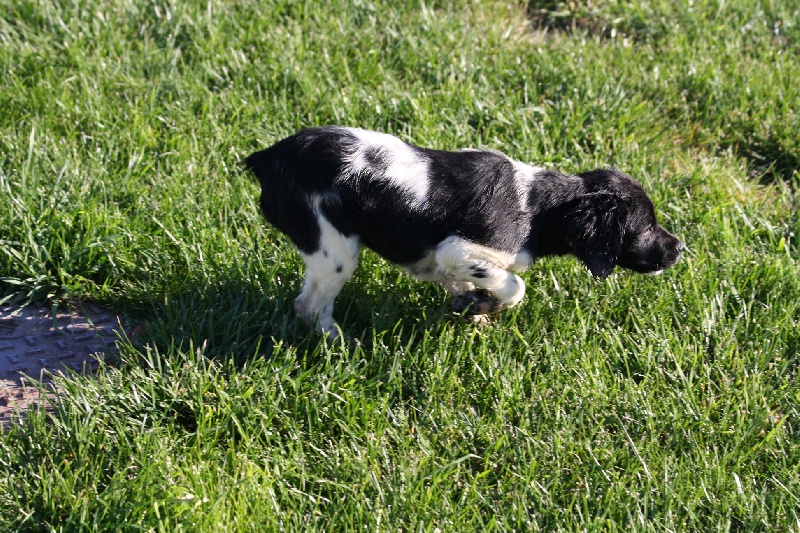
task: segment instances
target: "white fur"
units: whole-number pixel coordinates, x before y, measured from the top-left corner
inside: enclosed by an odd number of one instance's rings
[[[440,283],[441,285],[449,295],[456,296],[475,290],[475,286],[472,282],[458,281],[445,281]]]
[[[516,272],[523,272],[533,265],[535,261],[535,257],[526,251],[522,251],[515,256],[514,255],[514,260],[509,267],[510,270]]]
[[[539,174],[547,170],[542,167],[534,167],[521,162],[510,159],[514,167],[515,172],[516,187],[522,210],[528,210],[528,196],[532,187],[532,183],[538,178]]]
[[[357,137],[361,144],[352,157],[350,163],[351,167],[350,171],[355,175],[361,172],[374,170],[364,156],[364,151],[368,148],[379,147],[388,160],[388,167],[383,177],[409,193],[412,200],[412,206],[423,207],[427,201],[429,188],[428,172],[429,162],[424,159],[409,146],[396,137],[383,133],[355,128],[343,128]]]
[[[437,265],[451,278],[458,281],[467,281],[492,293],[497,299],[501,309],[514,306],[522,299],[525,293],[525,285],[523,280],[506,269],[516,261],[514,255],[482,246],[456,236],[451,236],[444,240],[437,246],[435,254]],[[477,266],[485,272],[485,276],[476,276],[474,269]]]
[[[357,267],[359,248],[359,242],[356,236],[346,237],[337,230],[317,211],[317,219],[321,232],[319,249],[311,255],[300,253],[306,267],[306,276],[301,293],[295,301],[295,310],[309,326],[316,324],[317,330],[334,340],[338,335],[338,328],[332,316],[334,300],[347,280],[351,277]]]
[[[480,245],[457,236],[450,236],[439,243],[433,252],[407,270],[417,278],[427,281],[438,282],[452,295],[460,295],[477,287],[490,291],[498,300],[501,308],[513,307],[524,297],[525,285],[522,279],[512,273],[508,269],[525,270],[532,262],[529,255],[525,253],[514,255]],[[475,267],[479,268],[484,275],[476,276]]]

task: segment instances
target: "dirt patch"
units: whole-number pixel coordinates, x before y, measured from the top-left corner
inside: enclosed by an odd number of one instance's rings
[[[118,317],[96,306],[88,305],[72,311],[57,311],[39,306],[16,307],[8,306],[0,308],[0,426],[7,428],[24,417],[26,410],[32,406],[47,407],[47,396],[58,393],[56,389],[47,386],[43,398],[41,391],[30,383],[28,377],[46,382],[52,374],[63,372],[89,373],[97,367],[98,359],[115,360],[117,351],[116,342],[123,330]]]

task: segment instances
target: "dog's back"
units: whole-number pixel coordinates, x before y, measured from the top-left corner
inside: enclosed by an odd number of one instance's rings
[[[244,163],[261,182],[261,210],[269,222],[292,239],[301,251],[308,253],[315,251],[318,232],[313,228],[316,215],[322,214],[341,234],[358,235],[363,243],[391,261],[403,265],[416,262],[448,235],[457,234],[477,243],[512,252],[522,244],[516,227],[524,222],[524,198],[518,189],[513,162],[500,153],[478,150],[451,152],[421,148],[408,144],[393,136],[354,128],[328,126],[306,129],[248,157]]]

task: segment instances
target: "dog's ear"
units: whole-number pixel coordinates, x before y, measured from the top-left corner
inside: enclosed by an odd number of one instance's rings
[[[624,206],[620,198],[610,193],[601,192],[587,194],[568,203],[565,221],[565,236],[573,252],[587,267],[594,276],[604,278],[610,274],[617,264],[623,241],[625,220]]]

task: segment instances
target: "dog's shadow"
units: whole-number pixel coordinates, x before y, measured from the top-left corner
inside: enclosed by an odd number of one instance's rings
[[[165,356],[174,351],[202,348],[203,354],[208,358],[232,360],[238,368],[255,358],[270,358],[277,347],[294,352],[298,358],[312,364],[327,350],[339,351],[342,357],[347,357],[356,349],[369,354],[389,336],[400,345],[412,348],[423,333],[449,327],[470,326],[470,320],[451,311],[450,298],[443,289],[433,284],[415,281],[409,286],[408,278],[399,271],[390,271],[380,280],[369,280],[371,268],[362,267],[337,297],[335,314],[345,339],[328,341],[308,327],[294,312],[294,300],[301,290],[302,275],[291,272],[266,279],[234,274],[222,278],[205,280],[202,284],[192,284],[128,297],[145,299],[146,303],[139,302],[139,316],[130,317],[138,325],[136,335],[128,339],[135,351],[154,349]],[[397,284],[390,281],[396,277],[405,281]]]

